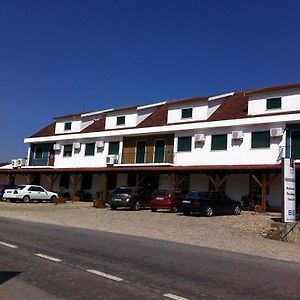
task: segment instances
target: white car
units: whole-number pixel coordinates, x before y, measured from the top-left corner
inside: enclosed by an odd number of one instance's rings
[[[33,185],[19,185],[12,189],[6,189],[4,195],[3,193],[3,198],[6,199],[10,200],[11,202],[15,202],[19,200],[23,201],[24,203],[28,203],[33,200],[37,200],[37,201],[41,202],[44,200],[55,202],[56,198],[58,198],[58,194],[56,193],[50,192],[46,190],[41,186]]]

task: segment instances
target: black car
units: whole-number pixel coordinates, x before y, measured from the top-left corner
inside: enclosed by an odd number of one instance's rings
[[[209,217],[215,214],[230,214],[239,215],[241,212],[241,202],[233,200],[221,192],[211,192],[195,191],[191,191],[184,197],[179,206],[179,210],[184,213],[182,214],[189,215],[192,213],[198,213],[203,214]]]
[[[16,187],[16,185],[9,185],[5,184],[7,185],[3,184],[5,185],[0,185],[0,200],[2,200],[3,196],[4,193],[6,189],[12,189]]]
[[[128,207],[132,209],[133,210],[138,210],[142,207],[150,207],[151,192],[146,189],[142,187],[121,187],[114,189],[108,200],[108,204],[109,204],[112,210],[114,210],[118,208],[119,207]]]

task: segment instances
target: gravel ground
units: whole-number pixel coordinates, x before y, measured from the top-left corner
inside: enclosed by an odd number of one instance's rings
[[[71,226],[117,233],[140,236],[184,243],[198,246],[202,246],[236,252],[256,255],[278,259],[300,262],[300,244],[288,243],[267,239],[263,237],[271,227],[272,219],[281,216],[277,213],[261,214],[255,214],[252,212],[244,212],[239,216],[215,216],[210,218],[195,216],[184,216],[181,214],[172,214],[164,211],[153,213],[149,210],[133,211],[122,209],[116,211],[112,211],[108,208],[102,209],[96,209],[92,207],[92,203],[71,203],[55,205],[51,203],[29,203],[31,204],[0,202],[0,216],[5,217],[37,222]]]

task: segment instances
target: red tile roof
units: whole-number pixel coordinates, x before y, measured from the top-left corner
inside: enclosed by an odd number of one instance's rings
[[[283,91],[296,89],[300,89],[300,83],[297,83],[293,84],[283,85],[268,87],[262,88],[250,90],[245,92],[246,95],[251,95],[265,93],[272,92]]]
[[[83,130],[80,132],[83,133],[96,132],[100,131],[104,131],[105,129],[105,120],[106,120],[105,116],[103,116],[99,118],[100,119],[96,121],[92,124],[87,127]]]
[[[44,128],[40,130],[31,136],[30,136],[31,138],[36,137],[40,137],[51,136],[55,135],[55,125],[56,123],[54,122]]]
[[[162,126],[167,125],[167,121],[168,109],[167,105],[163,105],[158,107],[157,107],[155,111],[139,124],[138,123],[137,128],[151,127],[156,126]]]

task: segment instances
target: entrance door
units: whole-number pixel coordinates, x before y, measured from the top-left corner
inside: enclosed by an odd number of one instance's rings
[[[156,140],[155,143],[154,161],[156,163],[163,163],[164,161],[164,156],[165,144],[165,140]]]
[[[145,156],[145,152],[146,142],[144,141],[137,141],[136,148],[136,157],[135,159],[136,163],[144,163],[145,161],[144,162]]]
[[[48,166],[54,166],[54,162],[55,154],[53,147],[50,147],[48,162]]]
[[[291,134],[291,158],[296,159],[300,159],[300,131],[292,131]]]

